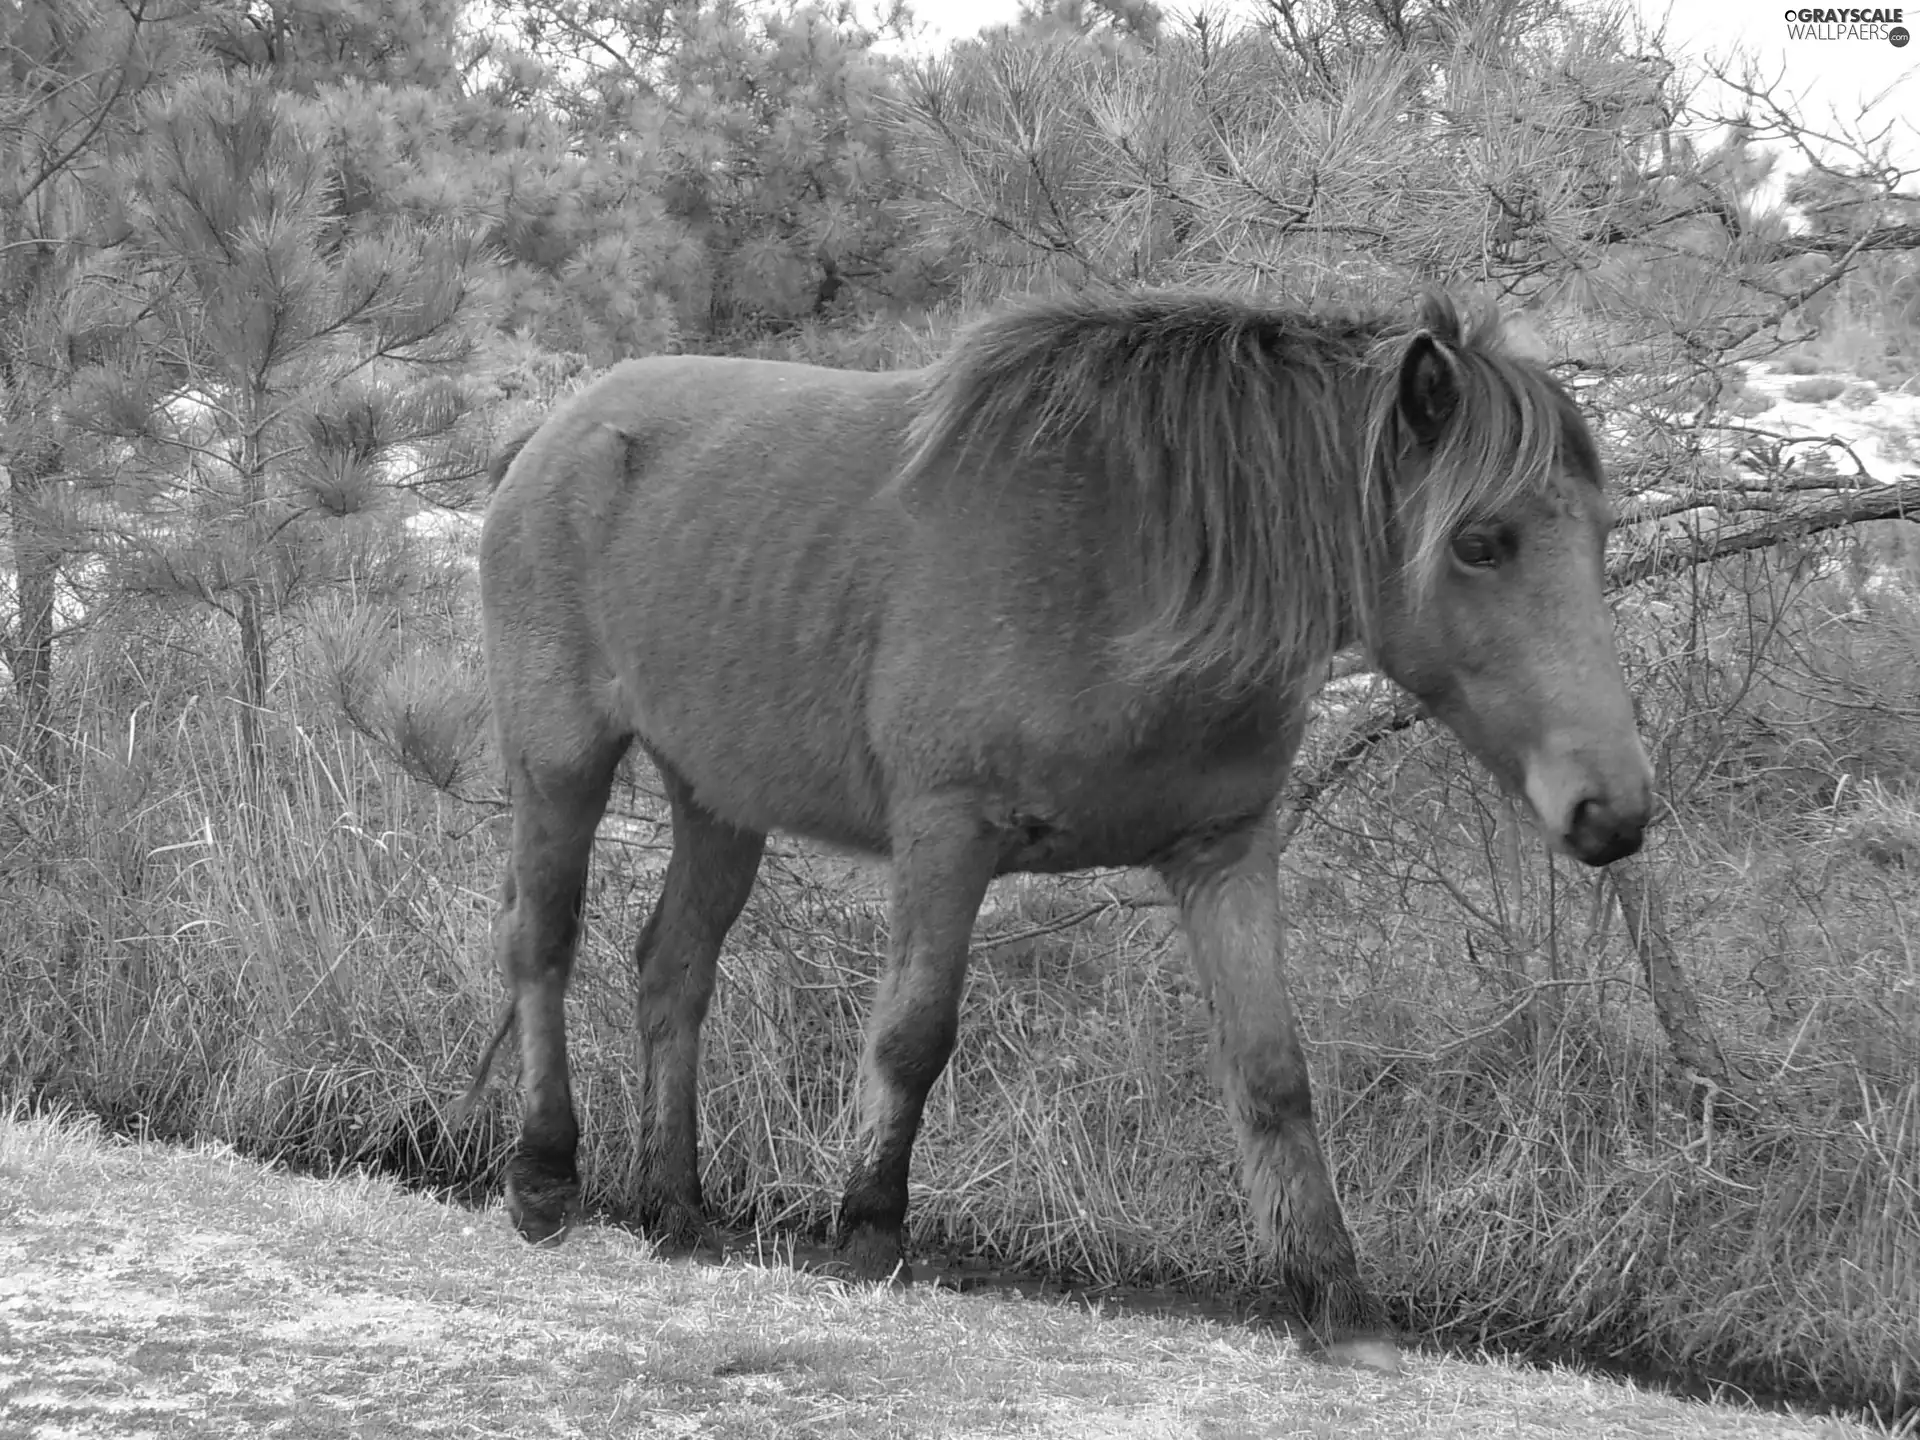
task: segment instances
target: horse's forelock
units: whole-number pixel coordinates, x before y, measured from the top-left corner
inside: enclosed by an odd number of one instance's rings
[[[1451,297],[1440,291],[1429,290],[1422,294],[1417,310],[1418,327],[1425,331],[1438,343],[1449,348],[1458,347],[1462,342],[1462,330],[1460,314]]]
[[[1417,597],[1429,592],[1438,578],[1454,533],[1474,519],[1494,516],[1546,486],[1560,463],[1589,483],[1600,483],[1599,465],[1590,437],[1568,395],[1537,361],[1510,352],[1500,342],[1498,319],[1469,326],[1466,343],[1453,355],[1459,394],[1456,410],[1417,484],[1394,491],[1406,573]]]

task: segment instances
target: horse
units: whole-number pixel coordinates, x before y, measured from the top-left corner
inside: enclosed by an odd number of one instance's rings
[[[563,1237],[580,1203],[563,1012],[595,830],[623,755],[636,744],[657,768],[671,814],[673,852],[639,940],[636,1063],[644,1124],[635,1209],[649,1234],[681,1241],[706,1233],[696,1139],[697,1050],[724,938],[747,901],[772,829],[891,860],[889,953],[863,1036],[855,1142],[833,1232],[844,1274],[876,1280],[903,1273],[910,1156],[927,1095],[955,1045],[971,930],[989,882],[1008,873],[1150,866],[1166,885],[1210,1011],[1213,1062],[1274,1268],[1322,1353],[1392,1370],[1399,1350],[1362,1276],[1315,1128],[1307,1063],[1282,968],[1276,806],[1331,656],[1355,644],[1456,734],[1561,852],[1600,867],[1640,847],[1653,789],[1603,594],[1603,547],[1611,522],[1596,445],[1577,407],[1544,366],[1504,341],[1498,314],[1429,294],[1404,314],[1304,309],[1182,290],[1031,300],[989,314],[928,368],[872,373],[742,358],[664,356],[622,361],[497,457],[480,556],[486,672],[512,816],[511,851],[491,935],[509,997],[473,1086],[517,1022],[523,1080],[521,1127],[504,1186],[513,1224],[534,1243]]]

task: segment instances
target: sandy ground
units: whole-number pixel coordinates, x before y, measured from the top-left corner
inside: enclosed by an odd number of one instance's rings
[[[847,1287],[780,1269],[662,1263],[634,1236],[592,1227],[559,1249],[534,1251],[514,1238],[498,1212],[464,1212],[368,1179],[318,1181],[274,1173],[225,1151],[109,1142],[88,1126],[0,1117],[0,1440],[141,1440],[145,1437],[623,1436],[1128,1437],[1427,1436],[1848,1437],[1872,1433],[1851,1424],[1704,1405],[1585,1376],[1411,1357],[1399,1376],[1313,1364],[1276,1335],[1201,1322],[1099,1316],[1066,1304]]]

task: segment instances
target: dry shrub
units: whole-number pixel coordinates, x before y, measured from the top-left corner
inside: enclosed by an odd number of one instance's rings
[[[1839,397],[1848,387],[1845,381],[1829,376],[1820,376],[1797,382],[1787,387],[1784,393],[1786,399],[1800,403],[1817,404]]]

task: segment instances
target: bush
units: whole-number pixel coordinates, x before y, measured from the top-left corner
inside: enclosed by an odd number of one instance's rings
[[[1805,380],[1787,387],[1784,392],[1785,398],[1799,403],[1818,404],[1838,397],[1848,389],[1846,381],[1830,377],[1819,377]]]

